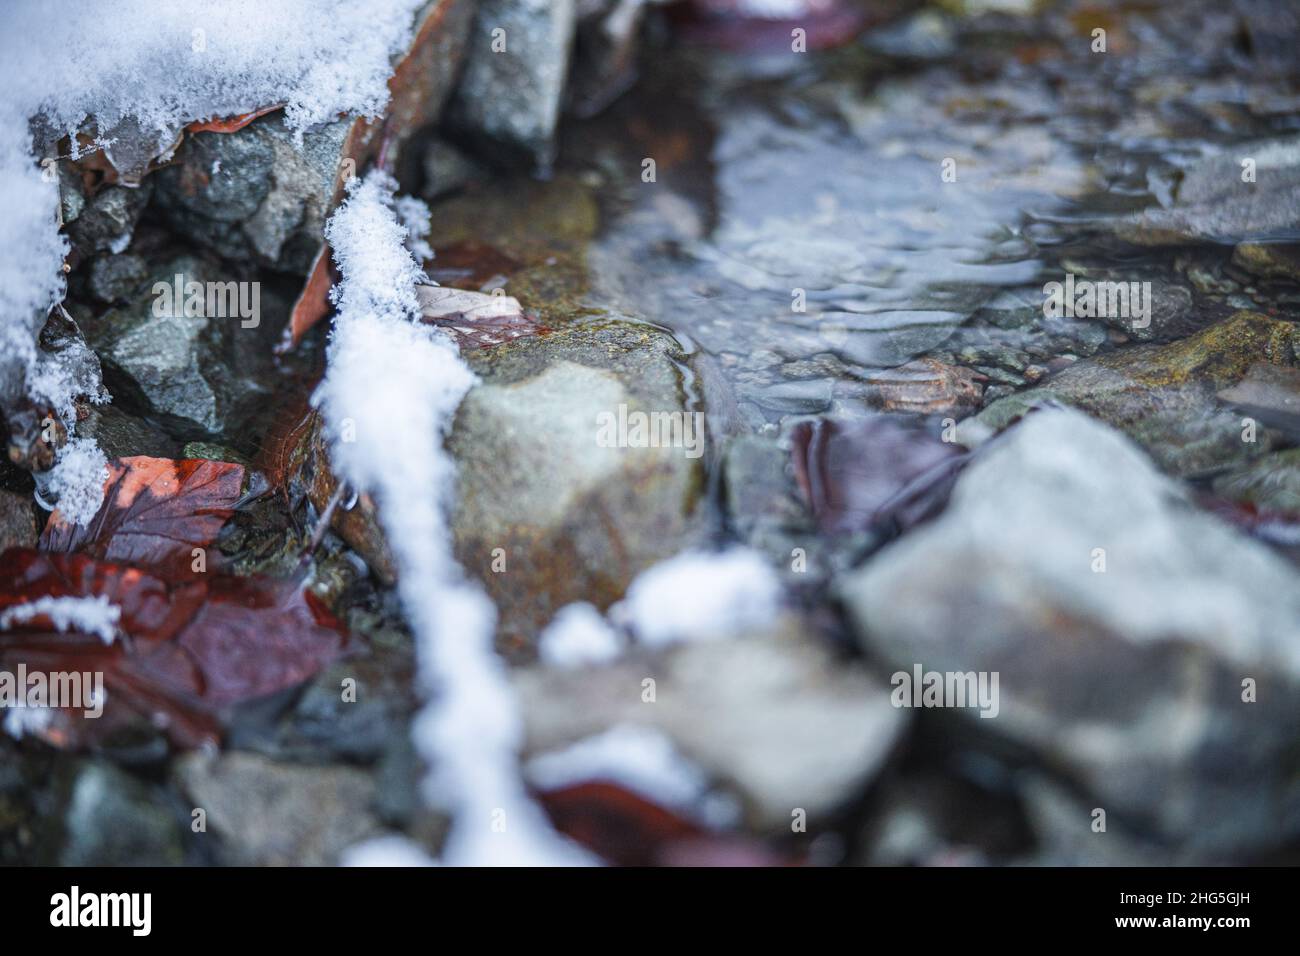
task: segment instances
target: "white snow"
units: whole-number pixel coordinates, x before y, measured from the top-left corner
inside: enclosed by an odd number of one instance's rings
[[[707,775],[678,752],[670,738],[658,729],[621,723],[600,734],[586,738],[566,748],[535,756],[527,762],[525,772],[532,786],[542,790],[554,790],[586,782],[603,781],[617,784],[662,807],[716,826],[728,826],[737,821],[741,810],[733,797],[713,790]]]
[[[578,602],[563,607],[539,636],[539,654],[543,663],[560,668],[577,668],[592,664],[607,663],[617,658],[623,651],[623,640],[595,607],[588,602]]]
[[[458,404],[475,380],[450,339],[437,329],[417,323],[415,285],[422,274],[408,251],[412,228],[418,232],[420,217],[407,202],[399,222],[392,178],[377,172],[348,183],[348,196],[326,229],[342,281],[332,293],[337,309],[328,355],[328,371],[313,399],[324,414],[336,472],[356,489],[372,494],[399,570],[399,592],[417,643],[418,679],[429,702],[417,718],[413,732],[417,747],[432,769],[425,788],[428,798],[451,813],[453,824],[442,850],[442,862],[454,865],[587,863],[589,856],[552,830],[543,812],[528,796],[517,765],[523,726],[504,663],[493,649],[495,609],[480,587],[469,583],[452,555],[447,513],[453,490],[454,464],[442,445]]]
[[[115,148],[111,131],[123,120],[133,120],[146,136],[168,147],[186,122],[235,115],[283,102],[288,124],[298,132],[343,113],[378,115],[387,103],[391,59],[409,45],[420,0],[275,0],[228,0],[219,4],[192,0],[105,0],[90,7],[51,0],[6,0],[0,40],[0,60],[5,66],[5,88],[0,100],[0,322],[0,392],[26,394],[55,408],[70,431],[75,427],[71,401],[86,385],[58,372],[34,344],[49,307],[63,298],[62,262],[68,245],[58,231],[58,189],[55,176],[42,177],[28,122],[39,115],[56,136],[76,130],[88,116],[94,116],[109,155]],[[61,483],[78,501],[72,509],[59,505],[73,521],[93,514],[101,493],[90,469],[68,469]]]
[[[104,485],[109,476],[106,456],[92,439],[81,437],[68,439],[53,469],[37,478],[44,491],[52,492],[57,499],[60,514],[65,520],[84,525],[96,514],[102,502]]]
[[[48,617],[55,628],[62,633],[70,631],[97,635],[106,644],[111,644],[115,638],[121,615],[121,608],[112,604],[105,595],[92,596],[45,596],[30,602],[10,606],[0,613],[0,631],[11,629],[14,624],[26,623],[37,617]]]
[[[438,865],[421,846],[403,836],[393,834],[373,838],[347,848],[340,856],[339,865],[347,867],[424,867]]]
[[[21,740],[25,733],[39,733],[47,729],[53,721],[54,709],[46,707],[29,707],[24,704],[17,706],[7,706],[0,709],[4,716],[2,729],[14,739]]]
[[[625,598],[611,610],[611,616],[627,624],[642,645],[662,646],[673,642],[734,637],[770,625],[781,607],[781,584],[775,572],[762,556],[748,548],[735,547],[720,553],[686,552],[647,569],[632,582]]]

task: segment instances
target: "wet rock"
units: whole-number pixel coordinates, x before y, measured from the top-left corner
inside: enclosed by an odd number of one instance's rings
[[[574,64],[569,78],[568,109],[578,117],[590,117],[602,110],[630,88],[637,76],[638,37],[648,7],[666,0],[577,0],[577,31],[574,46]]]
[[[982,396],[981,376],[963,367],[947,365],[931,357],[912,361],[896,368],[868,372],[863,377],[870,388],[871,402],[882,410],[932,414],[967,411],[979,407]]]
[[[1286,513],[1300,516],[1300,449],[1293,448],[1265,456],[1215,478],[1211,487],[1215,493],[1235,501],[1253,505],[1261,511]]]
[[[73,781],[64,817],[65,841],[60,854],[60,866],[154,866],[181,865],[184,856],[182,822],[177,807],[156,788],[147,785],[109,763],[94,760],[83,765]]]
[[[818,580],[825,576],[830,557],[820,545],[812,519],[801,498],[790,464],[790,453],[776,438],[765,435],[742,435],[728,443],[723,469],[724,493],[729,524],[744,542],[769,557],[774,567],[788,570],[802,580]],[[797,548],[802,548],[807,560],[802,570],[795,572],[791,563],[798,557]]]
[[[11,547],[35,547],[37,536],[36,514],[31,496],[0,489],[0,553]]]
[[[215,854],[220,863],[249,866],[286,865],[309,866],[334,865],[345,848],[380,831],[372,810],[376,786],[367,772],[346,765],[320,766],[277,763],[256,754],[233,752],[218,756],[196,753],[181,758],[175,765],[176,780],[195,807],[206,811],[207,835],[219,841]]]
[[[575,25],[575,0],[481,0],[469,39],[467,58],[461,82],[449,108],[453,123],[473,138],[516,150],[541,167],[548,167],[554,156],[553,139],[561,105]]]
[[[530,638],[563,605],[582,599],[604,607],[618,598],[636,573],[684,548],[694,528],[691,517],[702,484],[703,414],[690,409],[684,387],[685,357],[672,337],[652,327],[607,321],[466,353],[465,357],[483,380],[462,402],[449,445],[458,462],[457,506],[453,526],[458,556],[467,569],[480,576],[500,610],[504,634]],[[675,447],[644,447],[630,425],[647,413],[676,416],[680,426]],[[601,443],[602,421],[611,428]]]
[[[86,259],[107,252],[122,253],[130,242],[137,222],[152,194],[153,184],[147,180],[138,187],[114,186],[105,187],[86,203],[80,214],[67,228],[67,233],[77,251]]]
[[[1242,380],[1218,393],[1218,397],[1243,413],[1257,418],[1266,424],[1285,432],[1294,440],[1300,440],[1300,369],[1275,366],[1264,362],[1251,367]]]
[[[1222,403],[1216,394],[1244,379],[1252,365],[1260,362],[1289,368],[1296,365],[1300,334],[1292,323],[1249,312],[1239,312],[1189,338],[1166,345],[1143,345],[1122,349],[1072,364],[1035,388],[992,403],[972,421],[996,430],[1004,427],[1036,405],[1054,401],[1077,407],[1119,428],[1149,451],[1162,467],[1178,475],[1192,475],[1263,454],[1274,446],[1279,437],[1265,428],[1259,429],[1253,441],[1244,441],[1241,416]],[[960,426],[959,435],[975,436],[969,420]]]
[[[79,432],[92,438],[110,459],[138,455],[167,458],[183,457],[180,443],[173,439],[165,432],[143,419],[129,414],[115,405],[109,404],[100,406],[91,406],[88,410],[86,419],[79,423]]]
[[[981,454],[960,479],[945,514],[883,550],[838,587],[867,650],[897,668],[999,674],[1001,703],[996,718],[980,719],[981,710],[962,708],[954,714],[974,730],[1016,742],[1067,774],[1129,831],[1154,833],[1203,856],[1271,845],[1300,831],[1300,793],[1291,730],[1300,718],[1300,575],[1280,557],[1192,506],[1181,487],[1158,473],[1141,451],[1118,433],[1072,410],[1038,411]]]
[[[86,338],[102,359],[110,391],[123,406],[159,420],[180,436],[195,438],[224,431],[239,414],[255,406],[258,400],[256,383],[243,376],[251,370],[250,363],[231,360],[236,353],[257,350],[271,325],[272,300],[257,283],[238,282],[239,293],[253,316],[244,319],[236,307],[211,309],[205,304],[201,315],[187,314],[187,292],[182,295],[179,310],[173,298],[178,275],[181,289],[191,282],[203,284],[208,302],[215,287],[235,287],[239,276],[231,275],[209,260],[183,254],[156,267],[140,290],[129,302],[102,315],[80,319]],[[257,288],[257,310],[253,310],[252,288]],[[160,282],[166,291],[154,292]]]
[[[1118,236],[1139,245],[1167,245],[1198,241],[1233,239],[1256,239],[1273,235],[1284,236],[1300,223],[1300,139],[1288,138],[1239,145],[1197,163],[1184,172],[1173,206],[1146,210],[1121,221],[1117,227]],[[1248,181],[1244,161],[1254,162],[1254,181]]]
[[[1293,282],[1300,281],[1300,246],[1293,244],[1277,242],[1242,242],[1235,247],[1232,259],[1233,264],[1253,275],[1267,279],[1278,279],[1289,280]]]
[[[118,255],[108,255],[95,259],[90,266],[88,283],[91,293],[100,301],[112,303],[127,299],[144,284],[148,276],[148,265],[143,257],[128,252]]]
[[[860,792],[891,752],[905,726],[904,715],[888,703],[888,689],[863,670],[836,660],[825,648],[788,621],[783,629],[739,639],[686,644],[656,657],[632,659],[594,669],[560,671],[534,667],[515,673],[527,730],[526,751],[534,754],[563,747],[619,724],[649,726],[667,733],[682,754],[735,791],[744,803],[748,822],[757,828],[788,831],[794,809],[804,808],[811,824]],[[655,700],[643,701],[643,680],[655,680]]]

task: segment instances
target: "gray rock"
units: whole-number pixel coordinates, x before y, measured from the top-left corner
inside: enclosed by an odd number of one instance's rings
[[[65,841],[60,856],[60,866],[97,866],[180,865],[183,861],[182,825],[176,810],[159,792],[105,761],[86,762],[76,775],[65,812]]]
[[[451,144],[439,138],[433,138],[424,149],[422,167],[425,178],[425,183],[421,193],[425,199],[430,201],[456,191],[483,174],[483,170],[468,156]]]
[[[194,752],[175,763],[176,779],[195,807],[206,811],[207,835],[219,841],[218,861],[235,865],[286,865],[307,866],[334,865],[344,849],[381,831],[372,809],[376,791],[369,773],[346,765],[316,766],[277,763],[255,754],[233,752],[218,756]]]
[[[464,74],[450,107],[453,122],[472,136],[519,151],[541,167],[548,167],[554,156],[554,139],[575,28],[575,6],[573,0],[481,0],[469,40]]]
[[[128,252],[118,255],[107,255],[96,259],[91,263],[88,282],[91,293],[99,300],[110,303],[126,299],[138,290],[148,277],[148,265],[143,257]]]
[[[967,708],[957,714],[977,730],[1017,742],[1069,775],[1130,831],[1156,834],[1202,856],[1247,852],[1300,834],[1300,768],[1292,740],[1300,714],[1300,573],[1275,554],[1193,507],[1181,487],[1160,475],[1126,438],[1076,411],[1038,411],[982,453],[959,481],[942,517],[887,547],[838,586],[866,649],[896,668],[1000,674],[1000,712],[990,720]],[[1243,702],[1243,680],[1256,682],[1257,703]]]
[[[148,202],[153,190],[152,182],[148,180],[134,188],[117,185],[105,187],[86,203],[78,216],[67,228],[67,232],[75,247],[82,256],[88,258],[108,252],[117,253],[123,252],[129,244],[140,216]]]
[[[1262,238],[1272,235],[1291,235],[1300,220],[1300,138],[1287,138],[1239,145],[1212,156],[1185,170],[1172,207],[1149,209],[1120,221],[1116,230],[1120,237],[1139,245],[1164,245],[1209,240]],[[1255,162],[1255,182],[1243,181],[1243,161],[1249,159]]]
[[[608,321],[465,353],[483,380],[461,404],[449,446],[458,462],[457,506],[453,524],[457,553],[468,570],[480,576],[501,612],[503,633],[528,641],[564,604],[583,599],[604,606],[619,598],[636,573],[682,549],[695,529],[691,516],[702,487],[702,457],[688,457],[688,447],[599,447],[600,415],[618,416],[619,411],[691,414],[679,377],[686,360],[672,336],[648,326]],[[497,548],[505,549],[506,571],[492,570]]]
[[[787,620],[784,628],[743,638],[686,644],[653,658],[628,659],[593,670],[558,671],[537,667],[517,671],[515,680],[527,726],[527,752],[537,753],[560,748],[619,724],[645,725],[665,732],[682,753],[741,796],[750,826],[788,832],[794,809],[803,808],[812,824],[861,792],[900,739],[906,716],[889,704],[887,687],[862,669],[837,660],[822,645]],[[649,676],[657,682],[654,702],[642,701],[642,681]]]
[[[353,122],[343,119],[307,131],[299,147],[280,112],[262,117],[235,133],[200,132],[188,138],[178,155],[178,162],[155,174],[158,207],[177,231],[211,248],[225,258],[306,275],[320,244],[325,218],[335,198],[345,156],[345,144]]]
[[[1264,454],[1273,448],[1280,436],[1260,426],[1253,442],[1243,441],[1242,417],[1218,397],[1218,393],[1242,381],[1256,363],[1295,367],[1300,334],[1292,323],[1249,312],[1239,312],[1191,337],[1166,345],[1135,346],[1074,363],[1037,387],[996,401],[958,427],[963,440],[978,441],[978,429],[1002,429],[1037,405],[1058,402],[1077,407],[1117,427],[1141,444],[1164,469],[1181,476],[1207,472]]]
[[[258,401],[257,387],[246,352],[255,350],[278,323],[271,318],[273,297],[259,294],[260,310],[257,328],[244,328],[240,315],[186,315],[174,308],[170,292],[161,298],[153,290],[158,282],[173,290],[178,275],[182,289],[191,281],[202,283],[230,283],[239,280],[211,261],[184,254],[158,265],[132,300],[99,316],[81,319],[86,338],[103,361],[111,392],[123,407],[158,419],[179,437],[199,438],[225,431],[240,413]]]
[[[79,433],[92,437],[109,458],[143,455],[168,458],[182,457],[180,444],[160,429],[143,419],[133,416],[114,405],[109,404],[90,408],[86,419],[78,424]]]
[[[0,490],[0,552],[12,547],[34,547],[37,540],[36,514],[31,496],[8,491]]]
[[[1212,488],[1216,493],[1240,502],[1252,504],[1262,511],[1283,512],[1300,516],[1300,448],[1293,448],[1265,456],[1215,478]]]

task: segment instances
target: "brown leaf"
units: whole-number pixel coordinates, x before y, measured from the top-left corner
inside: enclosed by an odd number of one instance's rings
[[[517,300],[510,296],[489,294],[440,286],[421,286],[416,289],[424,322],[448,329],[455,336],[462,348],[486,348],[514,339],[547,331],[536,319],[524,313]]]
[[[171,584],[144,571],[75,554],[46,554],[29,549],[10,549],[0,556],[0,610],[47,597],[103,597],[121,610],[116,639],[107,646],[99,635],[57,631],[47,616],[36,616],[0,632],[0,666],[13,674],[21,663],[30,672],[102,672],[107,700],[101,718],[87,718],[80,707],[60,711],[54,724],[41,735],[56,746],[81,747],[104,741],[116,730],[142,720],[165,731],[174,744],[187,748],[218,739],[225,711],[233,705],[274,693],[309,679],[344,650],[347,638],[338,622],[310,592],[288,582],[209,575],[184,584]]]
[[[241,129],[260,117],[276,111],[282,109],[284,104],[277,104],[257,109],[251,112],[224,118],[215,118],[207,120],[191,122],[184,130],[191,134],[201,132],[232,133]]]
[[[208,549],[230,516],[241,494],[245,467],[234,463],[193,459],[177,460],[135,456],[110,462],[104,501],[94,518],[84,527],[69,523],[55,510],[40,538],[41,549],[54,552],[81,552],[92,557],[143,566],[172,581],[192,578],[193,548]]]
[[[865,374],[864,381],[870,386],[872,403],[885,410],[934,414],[960,410],[970,410],[979,406],[983,392],[982,382],[986,377],[960,366],[947,365],[932,358],[921,358],[895,368],[878,370]]]
[[[303,289],[294,304],[284,341],[278,349],[282,352],[297,346],[306,332],[331,313],[329,291],[338,277],[333,265],[329,244],[322,243]]]
[[[792,451],[797,479],[811,510],[823,531],[835,532],[904,530],[941,510],[967,456],[963,450],[914,428],[904,427],[882,415],[857,421],[819,420],[801,423],[792,430]]]

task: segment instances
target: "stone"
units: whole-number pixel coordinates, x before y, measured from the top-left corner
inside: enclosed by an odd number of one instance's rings
[[[134,188],[118,185],[105,187],[89,200],[78,217],[67,226],[67,233],[76,249],[83,257],[88,258],[105,253],[122,253],[129,244],[140,216],[151,197],[153,188],[151,181],[147,180],[139,186]]]
[[[220,863],[248,866],[320,866],[337,864],[340,854],[353,844],[379,833],[381,828],[372,810],[376,787],[370,773],[347,765],[310,765],[278,763],[256,754],[232,752],[217,756],[198,752],[181,757],[174,765],[175,779],[195,807],[206,811],[207,833],[220,841],[217,856]]]
[[[1134,345],[1072,364],[1038,386],[996,401],[959,426],[959,436],[975,441],[978,426],[1000,430],[1036,406],[1057,402],[1077,407],[1122,430],[1146,449],[1162,468],[1180,476],[1200,474],[1269,452],[1280,436],[1261,426],[1254,442],[1243,441],[1242,418],[1218,399],[1218,393],[1244,380],[1258,362],[1287,368],[1296,367],[1300,333],[1293,323],[1242,310],[1188,338],[1165,345]]]
[[[528,643],[563,605],[582,599],[604,607],[618,599],[637,572],[684,549],[696,529],[692,516],[703,485],[702,459],[688,447],[602,447],[598,441],[602,417],[658,412],[678,415],[704,449],[703,413],[691,409],[680,380],[686,359],[673,337],[653,327],[607,321],[464,353],[483,381],[462,402],[448,446],[459,465],[453,528],[457,555],[466,569],[481,579],[500,610],[503,633]]]
[[[554,135],[560,112],[575,27],[575,0],[481,0],[467,44],[468,49],[463,77],[449,107],[453,124],[474,139],[514,150],[542,168],[548,168],[554,157]]]
[[[650,726],[667,734],[680,752],[741,797],[747,823],[756,828],[788,833],[793,811],[802,807],[813,822],[860,794],[898,742],[906,724],[905,715],[889,703],[887,686],[862,668],[839,660],[794,621],[774,622],[772,631],[731,639],[684,644],[656,657],[625,660],[593,669],[563,670],[535,667],[516,671],[515,682],[526,724],[526,753],[535,754],[561,748],[620,724]],[[642,700],[642,681],[649,676],[656,681],[656,698],[650,704]]]
[[[38,535],[35,510],[31,496],[0,489],[0,552],[12,547],[35,547]]]
[[[887,547],[836,585],[866,651],[893,667],[1000,674],[1000,710],[992,720],[964,707],[954,715],[973,731],[1011,740],[1063,773],[1127,829],[1174,843],[1202,858],[1245,854],[1300,834],[1300,779],[1292,731],[1300,719],[1300,572],[1270,550],[1194,507],[1182,487],[1159,473],[1138,447],[1114,430],[1074,410],[1039,410],[979,454],[959,480],[945,514]]]
[[[74,778],[64,817],[65,839],[60,855],[60,865],[77,867],[98,866],[158,866],[181,865],[184,854],[181,808],[172,804],[159,788],[147,785],[112,764],[101,761],[87,761]]]

